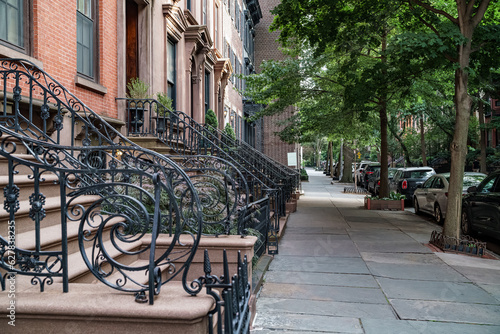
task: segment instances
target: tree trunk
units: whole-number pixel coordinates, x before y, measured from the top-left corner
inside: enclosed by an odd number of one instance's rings
[[[423,113],[420,118],[420,131],[421,147],[422,166],[427,166],[426,152],[425,139],[425,131],[424,124]]]
[[[455,93],[454,100],[456,112],[456,118],[453,138],[450,149],[451,157],[451,161],[449,185],[446,216],[443,232],[446,236],[460,238],[460,228],[462,204],[462,195],[463,179],[467,149],[468,128],[470,115],[471,98],[468,93],[468,70],[471,48],[472,26],[462,16],[461,20],[462,24],[461,29],[462,34],[468,39],[468,42],[458,47],[459,66],[455,72]],[[459,16],[460,14],[460,5],[459,7]]]
[[[346,144],[348,143],[344,142],[343,147],[344,164],[343,171],[342,179],[338,182],[345,183],[351,183],[353,182],[352,173],[352,169],[353,155],[354,157],[353,150]]]
[[[329,143],[329,150],[328,154],[329,158],[329,166],[330,176],[332,177],[334,176],[333,165],[333,143],[331,140]]]
[[[487,169],[486,161],[487,153],[486,155],[487,146],[486,139],[487,141],[486,134],[486,130],[484,127],[485,123],[484,116],[484,106],[483,102],[479,96],[479,103],[478,108],[479,114],[480,136],[480,172],[485,173],[486,173]]]
[[[380,174],[380,187],[379,194],[380,198],[389,196],[388,173],[388,141],[387,130],[388,126],[387,107],[387,85],[385,82],[381,92],[380,107],[379,112],[380,124],[381,138],[380,161],[381,165]],[[384,54],[387,48],[387,33],[388,29],[385,27],[382,38],[382,54]],[[384,65],[387,61],[386,56],[384,55],[381,60]],[[388,72],[384,68],[382,72],[386,78]]]

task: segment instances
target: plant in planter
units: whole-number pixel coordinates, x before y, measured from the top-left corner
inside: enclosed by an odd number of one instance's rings
[[[149,98],[148,91],[150,86],[138,78],[132,78],[127,85],[127,98],[132,99],[129,103],[129,116],[130,121],[129,125],[132,132],[137,132],[141,128],[144,123],[144,102],[136,101],[132,100],[141,100]]]
[[[165,115],[167,115],[172,109],[173,100],[166,95],[165,93],[160,92],[158,93],[157,94],[157,101],[162,105],[155,105],[155,109],[157,116],[157,130],[159,133],[163,133],[165,131],[166,127],[166,120]]]
[[[391,192],[389,197],[381,198],[376,196],[370,197],[372,196],[366,196],[364,205],[365,209],[370,210],[399,210],[404,211],[404,201],[406,198],[406,196],[393,192]]]

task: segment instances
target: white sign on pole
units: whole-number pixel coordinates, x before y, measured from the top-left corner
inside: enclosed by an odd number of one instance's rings
[[[287,154],[288,162],[288,166],[292,166],[297,167],[297,153],[295,152],[288,152]]]

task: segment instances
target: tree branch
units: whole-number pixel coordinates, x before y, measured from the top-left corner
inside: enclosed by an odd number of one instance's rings
[[[473,27],[476,27],[483,18],[486,11],[489,5],[490,1],[491,0],[482,0],[479,5],[479,7],[475,10],[476,14],[471,18],[471,20]]]
[[[419,0],[409,0],[407,1],[412,2],[419,6],[432,12],[443,16],[447,18],[452,22],[456,24],[458,24],[458,18],[456,18],[452,16],[446,12],[442,10],[440,10],[434,7],[429,4],[423,2]]]

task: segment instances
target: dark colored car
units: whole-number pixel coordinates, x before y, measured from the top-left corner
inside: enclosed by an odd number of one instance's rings
[[[390,191],[396,192],[406,196],[407,201],[413,204],[413,194],[418,185],[422,184],[429,178],[433,175],[436,174],[433,168],[429,167],[410,167],[408,168],[399,168],[394,175],[393,179],[391,180],[389,185]]]
[[[380,169],[379,169],[371,176],[373,177],[369,178],[367,190],[374,195],[377,196],[379,195],[380,187]],[[390,182],[398,169],[396,168],[388,168],[388,181]]]
[[[365,168],[362,173],[362,184],[365,189],[369,188],[368,187],[368,181],[371,176],[375,173],[375,171],[379,170],[381,167],[380,163],[369,163]]]
[[[500,240],[500,170],[491,174],[487,177],[476,187],[472,187],[468,188],[467,193],[463,198],[462,203],[462,214],[461,229],[464,234],[470,234],[476,231],[483,232],[496,239]]]

